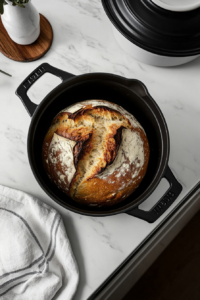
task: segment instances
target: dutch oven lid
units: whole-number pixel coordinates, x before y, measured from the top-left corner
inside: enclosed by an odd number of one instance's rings
[[[160,55],[169,56],[190,56],[200,54],[200,0],[182,0],[182,5],[180,0],[102,0],[104,8],[109,18],[114,25],[125,37],[138,46],[146,50]]]

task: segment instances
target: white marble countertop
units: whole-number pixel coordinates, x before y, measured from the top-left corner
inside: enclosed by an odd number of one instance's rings
[[[158,68],[146,65],[136,61],[121,50],[113,37],[109,21],[102,8],[100,0],[42,0],[34,0],[33,4],[37,7],[38,11],[46,16],[52,24],[54,32],[54,41],[50,50],[41,60],[30,63],[21,63],[12,61],[0,54],[0,69],[12,74],[11,78],[0,73],[0,184],[25,191],[37,197],[55,208],[62,214],[72,246],[80,271],[80,282],[74,300],[86,300],[100,285],[159,224],[180,202],[183,198],[200,180],[200,141],[199,137],[200,119],[200,86],[199,82],[200,70],[200,58],[186,65],[170,68]],[[30,118],[20,100],[15,94],[15,90],[28,74],[43,62],[47,62],[56,67],[77,75],[92,72],[107,72],[117,74],[129,78],[135,78],[141,80],[147,87],[150,93],[162,110],[168,125],[171,143],[169,165],[183,187],[182,193],[171,207],[154,225],[125,214],[110,217],[98,218],[84,216],[72,213],[64,209],[51,200],[43,191],[35,180],[29,165],[27,154],[27,135],[30,122]],[[32,102],[39,103],[46,94],[60,81],[51,75],[45,75],[28,91]],[[158,196],[153,196],[142,206],[148,208],[155,198],[163,194],[163,187],[158,187],[156,192]]]

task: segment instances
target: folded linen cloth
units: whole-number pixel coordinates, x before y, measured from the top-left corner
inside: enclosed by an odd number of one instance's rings
[[[53,298],[57,300],[63,299],[68,300],[72,299],[77,287],[79,276],[78,270],[64,226],[63,221],[57,211],[42,202],[23,192],[5,187],[0,185],[0,300],[49,300]]]

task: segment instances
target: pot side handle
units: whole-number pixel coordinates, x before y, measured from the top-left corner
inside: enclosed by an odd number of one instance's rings
[[[20,84],[15,93],[21,100],[28,112],[31,117],[32,117],[37,107],[37,105],[30,100],[27,94],[27,92],[32,85],[43,75],[48,72],[58,77],[63,81],[69,80],[71,78],[75,76],[75,75],[66,72],[56,68],[52,66],[47,63],[43,63],[37,68],[29,75],[27,77],[24,81]]]
[[[147,97],[149,98],[150,96],[152,100],[152,98],[149,93],[146,86],[140,81],[136,79],[128,79],[126,82],[127,87],[131,88],[130,89],[141,97],[143,98]]]
[[[154,206],[150,211],[146,211],[142,210],[137,207],[127,212],[127,214],[131,215],[146,221],[150,223],[152,223],[156,221],[172,204],[177,198],[181,192],[182,191],[182,187],[173,174],[168,166],[167,167],[163,177],[167,179],[170,185],[169,189],[168,189],[164,195]]]

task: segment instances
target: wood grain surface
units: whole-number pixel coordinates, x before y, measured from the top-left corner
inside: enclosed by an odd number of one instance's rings
[[[122,300],[141,300],[145,299],[152,300],[200,300],[200,211],[195,216],[165,250],[141,278],[131,290]]]
[[[53,31],[51,25],[47,19],[42,15],[40,13],[40,24],[41,30],[39,38],[33,43],[29,45],[19,45],[12,41],[8,34],[3,25],[0,16],[0,52],[4,54],[7,57],[13,60],[23,62],[28,62],[36,60],[43,56],[49,49],[52,43],[53,37]]]

